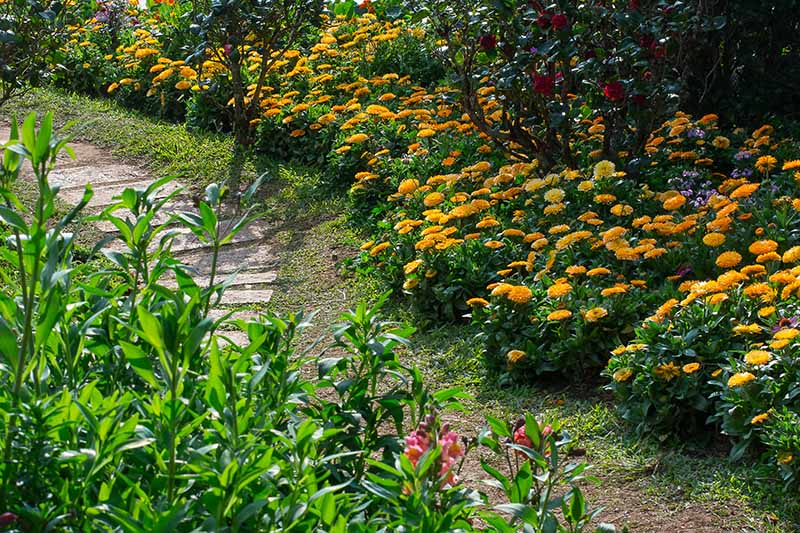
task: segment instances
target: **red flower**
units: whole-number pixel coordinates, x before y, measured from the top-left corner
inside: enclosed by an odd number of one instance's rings
[[[607,98],[613,102],[619,102],[623,100],[625,96],[624,89],[623,85],[620,82],[616,81],[605,85],[604,90],[604,94]]]
[[[544,75],[534,74],[533,77],[534,92],[541,94],[548,97],[552,96],[554,89],[554,81],[552,76],[548,75]]]
[[[480,37],[479,42],[480,46],[486,51],[490,51],[495,49],[497,43],[497,39],[495,35],[491,34],[485,34]]]
[[[551,23],[550,17],[544,14],[541,14],[536,21],[536,24],[543,30],[548,29],[546,28],[550,27]]]
[[[567,17],[563,14],[557,14],[552,17],[551,22],[553,28],[558,31],[562,30],[568,26],[568,21]]]
[[[1,514],[0,515],[0,527],[4,527],[8,526],[18,520],[19,517],[15,514],[11,512],[6,512]]]

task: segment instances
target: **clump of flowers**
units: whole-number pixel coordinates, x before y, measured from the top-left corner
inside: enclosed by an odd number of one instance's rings
[[[424,455],[436,451],[438,455],[435,462],[435,467],[431,472],[441,487],[452,486],[457,483],[457,462],[460,466],[465,456],[465,445],[459,438],[458,434],[449,429],[449,424],[440,424],[435,415],[427,415],[422,423],[409,435],[405,439],[405,448],[403,454],[415,468]]]

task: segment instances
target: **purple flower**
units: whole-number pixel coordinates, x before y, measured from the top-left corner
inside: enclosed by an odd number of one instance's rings
[[[734,159],[738,161],[745,159],[748,159],[753,155],[749,152],[745,151],[741,151],[734,155]]]
[[[746,168],[744,169],[734,169],[730,175],[734,178],[748,177],[752,176],[753,172],[751,168]]]
[[[678,277],[682,278],[692,273],[693,271],[692,267],[688,265],[684,265],[679,268],[676,273]]]
[[[705,131],[702,130],[698,128],[694,128],[690,130],[689,131],[687,135],[688,138],[704,138],[705,136]]]
[[[771,331],[773,335],[779,331],[785,328],[794,328],[800,323],[800,319],[796,317],[787,318],[783,317],[773,327]]]

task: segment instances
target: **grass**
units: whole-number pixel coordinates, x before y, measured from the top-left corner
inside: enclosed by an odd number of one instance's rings
[[[461,387],[473,397],[467,402],[462,431],[486,414],[509,419],[526,412],[560,417],[609,490],[620,490],[632,510],[646,516],[649,502],[657,501],[677,513],[688,506],[697,506],[705,513],[724,517],[728,509],[742,509],[730,522],[732,529],[771,532],[792,531],[800,516],[800,507],[796,502],[775,500],[770,487],[749,464],[729,464],[723,449],[705,450],[691,443],[669,442],[635,438],[614,411],[612,402],[599,386],[567,387],[562,384],[501,387],[494,373],[484,366],[480,344],[468,326],[438,323],[415,314],[396,299],[390,313],[395,320],[422,325],[404,358],[420,367],[430,389]],[[304,308],[318,311],[313,336],[323,333],[342,311],[359,300],[375,298],[383,288],[374,278],[340,272],[340,261],[355,254],[364,237],[345,215],[347,201],[342,194],[331,194],[321,185],[319,173],[310,169],[284,166],[268,161],[248,161],[244,175],[248,181],[263,171],[270,173],[259,198],[266,217],[275,223],[274,244],[281,260],[273,299],[266,305],[253,307],[283,313]],[[191,133],[181,126],[158,122],[106,102],[47,91],[39,91],[11,106],[19,115],[34,108],[38,113],[54,110],[59,121],[76,120],[70,131],[76,137],[110,148],[117,155],[144,158],[156,176],[177,174],[198,186],[227,176],[234,158],[230,139],[219,135]]]
[[[21,98],[11,101],[3,109],[2,114],[6,119],[16,114],[20,119],[33,110],[40,116],[53,111],[56,124],[75,139],[82,140],[107,148],[116,156],[140,158],[145,161],[155,177],[174,176],[188,184],[200,186],[226,178],[229,174],[234,163],[233,141],[229,137],[220,134],[190,132],[182,125],[156,121],[141,114],[121,107],[109,100],[100,100],[77,95],[71,95],[47,89],[37,89]],[[251,180],[257,175],[257,165],[247,161],[243,171],[243,180]]]

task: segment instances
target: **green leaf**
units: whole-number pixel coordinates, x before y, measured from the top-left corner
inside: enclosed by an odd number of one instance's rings
[[[124,341],[120,341],[120,345],[129,363],[136,373],[146,382],[154,388],[158,388],[158,383],[154,374],[151,363],[147,355],[139,347]]]
[[[137,312],[140,324],[142,328],[142,333],[146,341],[152,345],[160,353],[165,349],[163,328],[157,317],[152,314],[141,304],[137,307]]]
[[[4,206],[0,206],[0,219],[7,224],[21,233],[28,233],[28,227],[23,218],[14,211]]]

